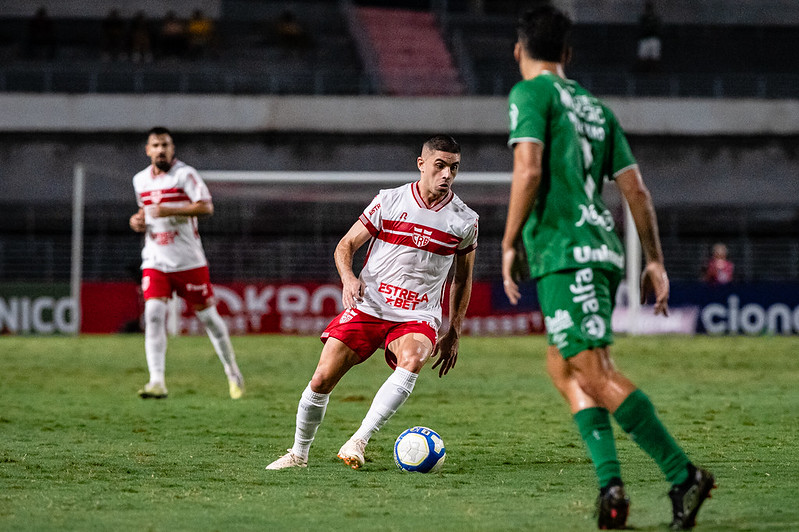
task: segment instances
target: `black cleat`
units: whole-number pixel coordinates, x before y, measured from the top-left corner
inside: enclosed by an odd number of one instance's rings
[[[715,478],[710,472],[688,464],[689,476],[687,480],[681,484],[675,485],[670,489],[669,494],[673,508],[673,520],[670,526],[671,530],[691,530],[696,524],[696,516],[704,500],[711,497],[711,491],[715,486]]]
[[[626,529],[626,522],[629,512],[630,501],[625,492],[622,481],[613,479],[607,486],[601,488],[597,501],[598,528],[602,530],[622,529]]]

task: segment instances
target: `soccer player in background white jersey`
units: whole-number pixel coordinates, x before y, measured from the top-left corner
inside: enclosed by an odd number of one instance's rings
[[[309,450],[318,427],[321,423],[333,388],[351,368],[367,359],[379,348],[384,348],[386,360],[393,372],[378,391],[360,427],[338,452],[338,457],[355,470],[364,465],[364,449],[369,440],[401,406],[412,392],[419,373],[430,357],[440,356],[432,368],[439,366],[440,378],[454,367],[457,360],[460,333],[471,293],[473,267],[478,231],[478,216],[451,191],[460,163],[460,145],[449,135],[436,135],[426,141],[418,158],[419,180],[393,189],[381,190],[336,247],[334,257],[343,286],[342,300],[345,310],[330,323],[321,336],[324,345],[315,373],[301,396],[297,413],[294,446],[265,468],[271,470],[307,466]],[[455,270],[450,289],[448,330],[438,339],[442,313],[441,307],[447,275],[454,261]],[[353,254],[368,241],[367,259],[358,278],[352,270]]]
[[[168,393],[165,383],[165,359],[167,344],[166,321],[167,301],[174,292],[184,299],[204,326],[228,378],[230,396],[234,399],[240,398],[244,390],[244,382],[236,361],[227,326],[217,311],[206,258],[199,235],[197,217],[213,215],[213,203],[207,187],[194,168],[175,158],[175,147],[170,131],[162,126],[149,130],[145,151],[152,164],[134,176],[133,183],[139,209],[130,219],[130,227],[137,232],[145,233],[145,242],[142,253],[142,289],[145,301],[145,350],[150,379],[138,393],[141,398],[166,398]]]

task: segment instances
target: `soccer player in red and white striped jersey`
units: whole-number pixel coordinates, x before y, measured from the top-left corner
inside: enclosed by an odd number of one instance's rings
[[[418,181],[379,193],[335,248],[334,259],[342,281],[344,311],[332,321],[322,334],[324,345],[317,368],[299,401],[294,446],[286,453],[266,468],[306,467],[310,446],[321,423],[333,388],[351,368],[367,359],[379,348],[384,348],[386,360],[393,372],[378,391],[360,427],[339,451],[338,457],[355,470],[364,465],[364,448],[371,436],[380,429],[405,401],[412,391],[419,373],[430,357],[440,356],[432,368],[439,366],[439,376],[445,375],[456,364],[461,327],[471,295],[472,275],[478,232],[478,216],[451,191],[460,163],[460,145],[449,135],[436,135],[425,142],[416,163],[421,176]],[[448,272],[454,261],[455,271],[450,289],[448,330],[439,338],[438,332],[442,319],[442,301]],[[369,248],[360,276],[356,276],[352,267],[354,252],[368,242]]]
[[[130,219],[130,226],[134,231],[145,233],[145,242],[142,253],[142,289],[145,301],[145,348],[150,380],[138,393],[143,398],[163,398],[167,396],[165,382],[166,324],[167,301],[174,292],[184,299],[204,326],[216,352],[222,362],[228,379],[230,396],[236,400],[243,394],[244,386],[242,375],[237,365],[227,326],[217,311],[206,258],[199,235],[197,217],[213,215],[213,203],[207,187],[196,170],[175,157],[175,146],[169,129],[156,127],[149,131],[145,150],[152,164],[134,176],[133,183],[139,209]]]

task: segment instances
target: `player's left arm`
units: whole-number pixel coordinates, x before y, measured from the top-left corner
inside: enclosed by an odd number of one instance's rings
[[[514,161],[510,195],[505,230],[502,242],[502,265],[503,287],[508,298],[512,305],[517,304],[521,296],[517,282],[521,256],[518,251],[522,229],[528,218],[534,206],[542,176],[543,144],[536,142],[520,142],[514,146]]]
[[[462,327],[471,296],[475,253],[474,249],[466,254],[456,256],[456,266],[454,276],[450,288],[449,314],[450,325],[448,330],[437,343],[432,356],[440,355],[432,367],[434,369],[440,365],[439,377],[443,377],[456,363],[458,355],[459,341]]]
[[[176,206],[154,205],[150,214],[154,217],[183,216],[209,216],[213,215],[214,209],[213,202],[209,199],[203,199],[184,206]]]
[[[653,293],[655,297],[655,313],[668,316],[669,282],[665,267],[655,210],[650,193],[644,182],[637,166],[632,166],[616,176],[615,180],[621,192],[628,204],[638,233],[646,263],[641,280],[642,288],[640,301],[644,302],[649,293]]]

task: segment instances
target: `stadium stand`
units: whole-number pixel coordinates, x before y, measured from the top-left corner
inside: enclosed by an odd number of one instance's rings
[[[25,56],[27,19],[16,17],[0,18],[0,92],[129,93],[332,94],[451,94],[505,95],[519,77],[510,53],[514,38],[514,16],[506,14],[481,14],[388,8],[319,1],[265,3],[233,0],[223,3],[224,9],[215,24],[219,39],[216,56],[182,60],[163,57],[157,38],[160,19],[148,19],[155,43],[152,63],[112,62],[102,61],[102,18],[54,18],[55,56],[51,61]],[[797,26],[749,25],[667,24],[663,26],[663,56],[659,72],[643,74],[634,72],[637,29],[633,23],[577,24],[574,36],[578,52],[569,68],[569,74],[597,94],[627,96],[793,98],[799,94],[799,76],[794,67],[799,59]],[[278,37],[275,26],[288,5],[308,36],[308,43],[300,50],[288,50]],[[375,79],[367,70],[373,53],[381,76]],[[347,10],[355,8],[359,20],[354,27],[347,19]],[[408,66],[413,64],[415,74],[409,78]],[[425,61],[418,60],[423,50]]]
[[[799,75],[792,66],[799,58],[794,44],[799,36],[799,28],[784,26],[722,26],[686,24],[665,26],[663,33],[663,58],[659,72],[641,74],[634,72],[637,29],[633,24],[577,24],[574,31],[575,55],[566,73],[597,94],[619,96],[797,98]],[[514,43],[514,19],[508,16],[478,17],[471,15],[450,15],[449,20],[452,42],[462,43],[465,49],[463,61],[470,62],[477,80],[476,94],[505,95],[518,80],[518,71],[510,53]]]
[[[367,2],[225,0],[215,24],[219,39],[215,54],[193,60],[161,57],[156,36],[161,19],[147,19],[154,42],[154,61],[104,61],[101,52],[102,17],[54,18],[56,48],[53,60],[31,58],[25,55],[26,17],[0,17],[0,92],[122,93],[333,94],[432,94],[428,78],[411,87],[407,79],[389,79],[385,89],[371,70],[346,6],[366,14],[378,12]],[[632,72],[635,59],[635,25],[629,22],[612,21],[577,25],[575,37],[578,50],[568,73],[598,94],[628,96],[798,98],[799,76],[796,72],[799,26],[668,23],[663,28],[663,59],[660,72],[643,75]],[[202,224],[205,246],[217,279],[336,279],[330,252],[365,204],[361,201],[304,201],[269,202],[216,196],[217,214]],[[719,239],[727,243],[742,280],[799,280],[799,216],[793,195],[786,194],[787,207],[743,207],[739,205],[669,205],[658,209],[668,270],[675,279],[696,279],[710,245]],[[429,1],[394,2],[411,11],[408,18],[435,28],[435,41],[422,43],[422,49],[435,49],[450,70],[447,85],[467,95],[504,95],[519,78],[512,56],[514,17],[506,12],[470,13],[463,2],[445,17],[428,11]],[[71,211],[68,199],[44,203],[38,198],[23,202],[0,201],[0,278],[9,281],[63,282],[69,275],[69,238]],[[129,279],[138,266],[139,242],[126,225],[132,203],[126,195],[124,202],[91,204],[92,215],[86,218],[85,278],[99,280]],[[486,193],[486,201],[475,205],[481,214],[481,242],[475,276],[485,279],[496,278],[504,209]],[[289,8],[310,39],[296,50],[279,40],[274,25]],[[304,141],[282,146],[282,152],[298,159],[323,150],[308,148]],[[400,65],[418,62],[416,48],[387,54],[402,58]],[[68,145],[54,135],[50,147],[33,153],[54,153]],[[405,43],[409,36],[389,33],[388,44]],[[138,144],[137,138],[114,140],[120,144]],[[381,63],[384,75],[395,67]],[[313,217],[296,216],[309,211]]]
[[[435,16],[429,12],[400,9],[359,7],[356,14],[358,20],[375,52],[381,83],[382,92],[392,95],[419,96],[424,95],[431,96],[460,94],[465,91],[450,52],[445,43]]]

